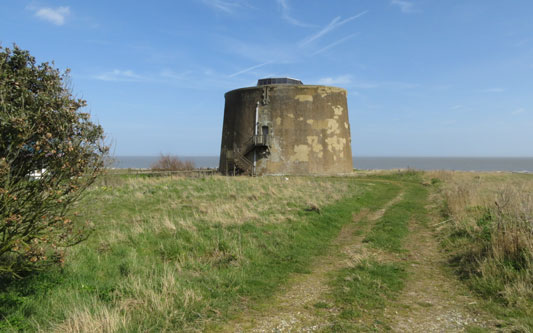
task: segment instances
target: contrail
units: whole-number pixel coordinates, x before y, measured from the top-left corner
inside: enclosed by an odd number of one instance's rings
[[[270,62],[267,62],[250,67],[242,70],[238,72],[232,74],[227,77],[234,77],[241,74],[245,73],[254,69],[259,68],[272,63],[272,61],[268,61]]]

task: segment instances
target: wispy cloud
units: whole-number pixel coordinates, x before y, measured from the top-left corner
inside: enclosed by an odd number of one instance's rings
[[[174,80],[188,80],[193,73],[193,72],[189,70],[184,72],[177,73],[171,70],[167,69],[164,70],[160,72],[160,76],[163,78]]]
[[[306,27],[306,28],[310,27],[314,27],[315,25],[308,24],[300,21],[290,15],[290,7],[288,3],[288,0],[277,0],[278,4],[280,5],[282,17],[284,20],[293,25],[301,27]]]
[[[137,74],[131,70],[124,70],[114,69],[113,71],[101,73],[93,76],[94,79],[105,81],[126,82],[135,82],[148,81],[150,78]]]
[[[202,0],[203,3],[208,6],[218,11],[220,11],[229,14],[233,13],[236,10],[240,8],[244,7],[242,1],[230,0]]]
[[[354,89],[372,89],[377,88],[385,84],[374,82],[364,81],[358,80],[354,80],[351,75],[347,74],[343,74],[345,75],[341,75],[334,77],[328,77],[320,78],[317,82],[318,84],[329,85],[344,85]]]
[[[477,90],[480,92],[485,93],[501,93],[505,91],[505,89],[501,88],[497,88],[496,86],[495,88],[490,88]]]
[[[338,45],[343,43],[348,40],[356,36],[358,34],[356,33],[349,35],[334,42],[316,51],[312,54],[313,56],[324,52]]]
[[[347,23],[360,17],[366,14],[369,11],[364,11],[360,13],[350,17],[342,21],[340,16],[335,17],[331,22],[319,31],[303,40],[299,44],[300,47],[303,47],[327,34],[332,31]]]
[[[69,6],[55,8],[43,7],[39,8],[31,6],[27,9],[33,10],[36,17],[54,24],[59,26],[64,25],[67,18],[71,14]]]
[[[283,64],[295,62],[299,59],[303,52],[293,43],[278,41],[271,42],[246,41],[236,39],[232,37],[223,36],[219,36],[217,43],[219,43],[221,49],[241,59],[247,59],[253,63],[265,63],[270,61],[274,63]]]
[[[176,72],[177,71],[167,68],[157,74],[153,80],[149,80],[150,83],[162,83],[166,85],[170,84],[175,86],[182,87],[189,89],[197,89],[202,90],[218,88],[228,89],[228,85],[230,88],[232,83],[228,83],[225,75],[216,72],[209,68],[194,68]]]
[[[270,62],[267,62],[252,66],[239,71],[230,75],[228,75],[229,78],[234,77],[240,75],[258,68],[260,68],[272,63],[272,61],[268,61]]]
[[[202,90],[210,90],[215,89],[228,90],[240,86],[246,86],[251,84],[248,78],[236,77],[228,77],[227,73],[218,72],[212,68],[192,65],[185,68],[164,68],[158,71],[141,73],[130,69],[123,70],[117,69],[102,72],[96,75],[88,75],[87,78],[114,83],[127,83],[127,82],[146,85],[161,85],[178,87],[187,89]]]
[[[401,12],[406,13],[412,13],[415,11],[414,8],[414,3],[410,1],[402,0],[392,0],[391,3],[391,4],[400,8]]]
[[[454,85],[446,84],[437,84],[439,85],[434,85],[430,86],[430,89],[438,91],[447,91],[454,87],[452,86]]]
[[[377,88],[395,90],[407,90],[416,88],[419,85],[411,83],[396,81],[377,81],[377,82],[354,79],[351,75],[346,74],[333,77],[325,77],[317,80],[317,84],[332,85],[343,85],[351,89],[360,89],[364,90],[369,89],[375,89]]]
[[[349,84],[353,81],[350,75],[339,75],[341,76],[333,77],[328,77],[322,78],[317,81],[318,84],[323,85],[330,85],[345,84]]]
[[[359,81],[352,84],[351,83],[351,87],[359,89],[372,89],[377,88],[381,86],[383,86],[383,84],[374,82],[367,82]]]
[[[523,108],[519,108],[511,112],[511,114],[516,115],[521,114],[526,112],[527,111]]]

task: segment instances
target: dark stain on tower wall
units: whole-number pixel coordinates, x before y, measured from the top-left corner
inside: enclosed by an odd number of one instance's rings
[[[225,107],[219,170],[225,174],[244,174],[255,175],[278,174],[343,174],[352,172],[352,162],[350,128],[348,117],[346,90],[340,88],[314,85],[304,85],[299,81],[291,79],[260,79],[258,86],[229,91],[225,95]]]

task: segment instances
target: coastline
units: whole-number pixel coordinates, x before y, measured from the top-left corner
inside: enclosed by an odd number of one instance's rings
[[[389,170],[398,169],[437,170],[464,171],[472,171],[479,172],[487,171],[497,172],[495,171],[522,173],[533,173],[533,157],[386,157],[354,156],[353,161],[354,169],[361,170]],[[159,159],[159,156],[116,156],[111,158],[115,161],[109,167],[109,169],[149,169],[151,165]],[[194,162],[196,168],[203,169],[213,169],[218,167],[219,156],[179,156],[180,159]]]

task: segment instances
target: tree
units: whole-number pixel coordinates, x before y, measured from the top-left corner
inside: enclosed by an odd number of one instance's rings
[[[86,101],[74,97],[67,86],[68,70],[63,73],[48,63],[36,64],[35,58],[15,45],[12,49],[0,47],[0,276],[19,276],[23,273],[41,268],[48,264],[62,262],[64,249],[87,238],[87,226],[72,221],[70,207],[104,169],[104,158],[108,150],[104,142],[103,128],[89,121],[89,114],[80,111],[86,105]]]

